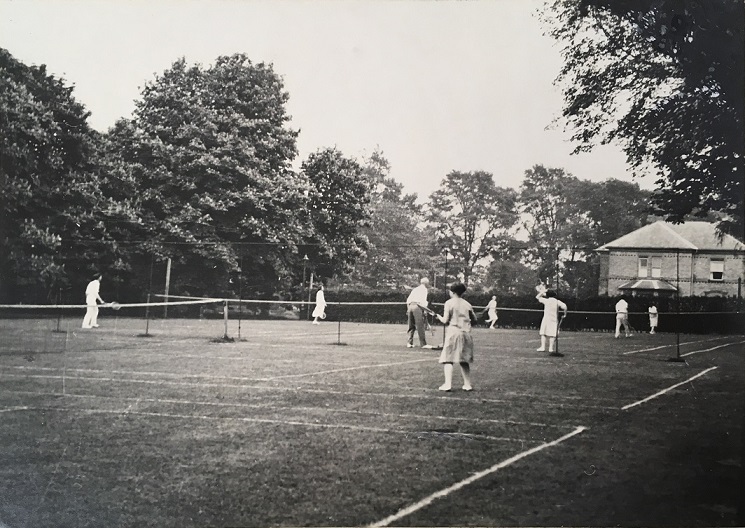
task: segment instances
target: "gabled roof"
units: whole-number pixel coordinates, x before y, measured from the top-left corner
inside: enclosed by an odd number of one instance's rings
[[[737,250],[741,251],[745,250],[745,246],[736,239],[729,235],[719,236],[716,232],[716,226],[708,222],[688,222],[681,224],[673,224],[662,221],[657,222],[644,226],[598,248],[597,251],[606,251],[612,249],[633,249],[637,248],[652,249],[676,249],[692,251],[721,250]]]

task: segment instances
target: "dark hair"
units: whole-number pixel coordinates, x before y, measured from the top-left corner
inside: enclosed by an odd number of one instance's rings
[[[550,289],[546,291],[546,297],[549,298],[556,298],[557,296],[557,295],[556,291]]]
[[[457,282],[452,284],[451,284],[449,289],[454,293],[460,296],[465,292],[467,288],[466,287],[463,283]]]

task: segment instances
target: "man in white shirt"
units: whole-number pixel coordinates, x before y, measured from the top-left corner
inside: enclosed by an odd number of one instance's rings
[[[620,336],[621,327],[623,326],[626,338],[631,337],[630,327],[628,319],[628,304],[624,297],[620,297],[622,298],[617,302],[615,307],[616,313],[616,319],[615,338],[619,338]]]
[[[100,289],[100,282],[103,276],[99,274],[88,284],[85,291],[87,310],[81,327],[85,329],[100,327],[97,323],[98,307],[98,302],[104,303],[99,293]]]
[[[413,340],[415,331],[418,333],[419,343],[422,348],[428,347],[426,343],[424,312],[423,308],[429,306],[427,301],[429,281],[427,278],[422,278],[419,285],[412,290],[407,299],[408,339],[407,348],[414,348]]]

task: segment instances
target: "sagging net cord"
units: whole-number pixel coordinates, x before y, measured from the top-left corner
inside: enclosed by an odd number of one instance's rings
[[[167,298],[199,300],[204,301],[237,303],[246,304],[276,304],[299,305],[316,305],[315,301],[291,300],[260,300],[206,297],[168,295]],[[356,306],[405,306],[408,304],[404,301],[362,301],[358,302],[340,301],[330,301],[326,300],[326,306],[341,306],[345,305]],[[706,314],[736,314],[741,312],[731,311],[706,311],[674,312],[670,311],[668,315],[687,314],[695,314],[699,315]],[[530,308],[498,307],[496,311],[532,312],[541,313],[545,312],[543,308]],[[616,315],[615,310],[611,311],[595,311],[573,310],[569,309],[567,314],[589,314]],[[638,312],[628,311],[627,315],[649,315],[648,311],[642,311]],[[487,306],[473,305],[474,310],[485,310]],[[430,303],[430,306],[444,307],[444,303]],[[163,294],[152,294],[157,297],[167,297]]]
[[[181,301],[172,302],[138,303],[115,304],[117,309],[122,308],[153,307],[166,306],[213,304],[224,301],[227,299],[211,298],[201,298],[201,300]],[[0,309],[87,309],[89,306],[85,304],[76,305],[58,304],[49,305],[13,304],[11,305],[0,305]],[[111,302],[96,305],[100,308],[114,308]]]
[[[117,304],[115,308],[162,307],[213,304],[217,303],[258,304],[315,305],[315,301],[289,300],[259,300],[213,297],[205,297],[153,294],[156,297],[180,300],[174,301],[131,303]],[[88,308],[87,304],[46,304],[42,305],[36,304],[1,304],[0,309],[55,309],[59,310],[70,309],[79,310]],[[326,301],[327,306],[406,306],[405,301],[387,302],[373,302]],[[685,314],[709,315],[724,314],[735,314],[740,313],[735,311],[707,312],[694,311],[696,312],[668,312],[672,315]],[[543,313],[543,308],[524,308],[498,307],[497,311],[533,312]],[[593,314],[616,315],[616,311],[577,311],[569,310],[568,314]],[[99,308],[113,308],[112,303],[97,304]],[[629,315],[649,315],[645,312],[628,312]],[[430,306],[443,307],[445,303],[431,303]],[[487,306],[472,306],[476,310],[484,310]]]

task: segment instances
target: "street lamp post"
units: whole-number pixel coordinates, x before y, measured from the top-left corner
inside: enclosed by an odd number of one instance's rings
[[[445,247],[443,250],[445,254],[445,267],[444,265],[445,277],[444,284],[445,288],[447,288],[448,282],[448,264],[449,248]]]
[[[302,278],[301,295],[300,297],[302,302],[304,299],[305,288],[306,280],[306,269],[308,261],[309,260],[307,254],[305,254],[303,258],[303,274]]]

